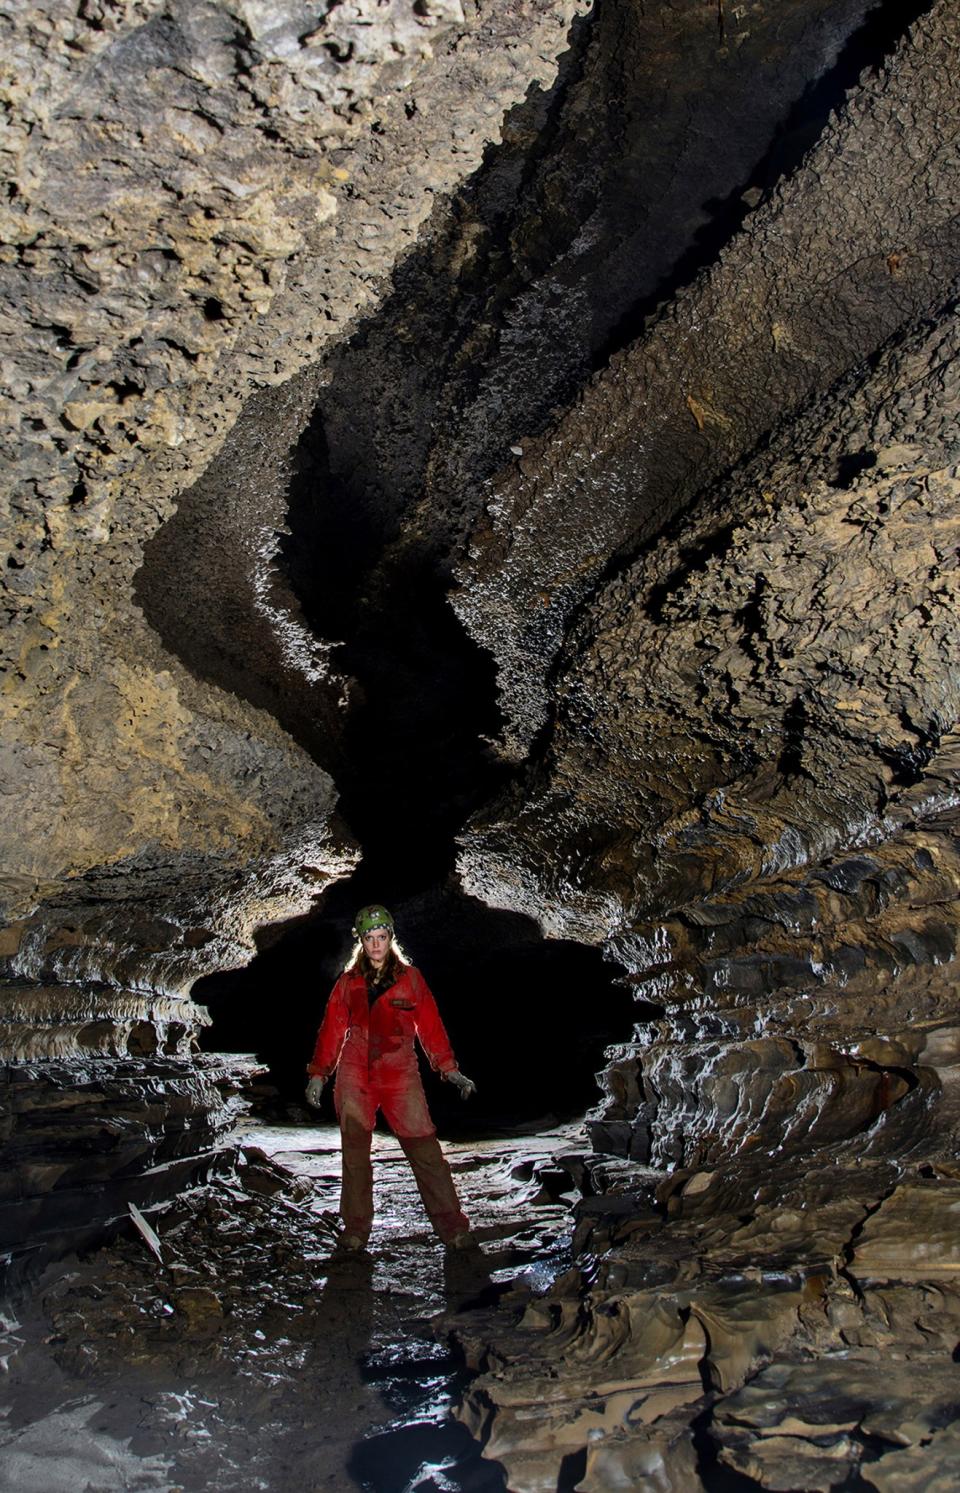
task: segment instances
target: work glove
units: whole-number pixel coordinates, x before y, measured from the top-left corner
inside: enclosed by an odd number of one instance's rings
[[[310,1078],[305,1091],[305,1096],[307,1104],[314,1108],[319,1108],[322,1095],[326,1080],[321,1077],[315,1076]]]
[[[458,1090],[462,1099],[467,1100],[476,1092],[476,1084],[457,1069],[445,1074],[446,1079],[453,1084]]]

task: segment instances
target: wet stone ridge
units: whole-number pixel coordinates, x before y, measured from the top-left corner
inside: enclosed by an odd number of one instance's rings
[[[128,1204],[145,1209],[206,1178],[229,1162],[223,1146],[245,1104],[240,1095],[243,1084],[260,1070],[250,1059],[220,1055],[158,1055],[136,1059],[100,1056],[7,1064],[0,1071],[0,1121],[5,1163],[0,1189],[0,1283],[5,1291],[22,1289],[48,1262],[130,1227]]]
[[[953,1123],[951,1104],[960,1044],[955,986],[960,930],[957,893],[960,882],[955,811],[909,836],[701,904],[650,932],[659,961],[632,976],[636,993],[662,1013],[637,1027],[634,1043],[619,1047],[603,1079],[608,1097],[590,1123],[597,1149],[667,1167],[711,1165],[748,1155],[755,1146],[784,1156],[860,1134],[867,1155],[873,1145],[907,1152],[919,1144],[936,1144],[941,1125]]]
[[[574,1237],[577,1266],[523,1310],[451,1327],[478,1376],[458,1412],[522,1493],[556,1489],[564,1468],[582,1493],[618,1487],[722,1488],[724,1471],[741,1473],[763,1488],[792,1490],[948,1488],[954,1477],[960,1395],[957,1215],[960,1208],[960,1033],[956,995],[959,867],[954,809],[883,843],[703,900],[667,922],[635,929],[617,943],[639,1002],[659,1014],[636,1025],[634,1040],[609,1049],[603,1100],[586,1122],[595,1155],[565,1160],[581,1191]]]
[[[756,1487],[785,1490],[944,1488],[954,1478],[960,1395],[956,1350],[960,1332],[956,1234],[951,1226],[960,1198],[955,1163],[914,1167],[826,1154],[818,1164],[755,1170],[750,1203],[725,1197],[723,1174],[683,1173],[660,1179],[638,1167],[594,1161],[587,1169],[596,1191],[581,1206],[579,1264],[523,1309],[453,1326],[478,1376],[468,1391],[459,1414],[506,1470],[508,1487],[527,1493],[553,1493],[565,1468],[568,1486],[590,1493],[623,1487],[681,1490],[732,1486],[723,1473],[741,1473]]]

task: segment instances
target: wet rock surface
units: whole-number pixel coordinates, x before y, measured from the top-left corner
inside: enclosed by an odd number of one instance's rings
[[[10,1488],[313,1486],[607,1493],[607,1489],[947,1489],[958,1455],[958,753],[956,544],[958,447],[957,16],[951,3],[639,4],[472,5],[192,6],[150,2],[15,16],[5,37],[33,84],[17,95],[9,298],[38,334],[12,361],[23,487],[11,502],[3,891],[3,1213],[16,1265],[119,1231],[136,1201],[160,1229],[163,1267],[134,1234],[45,1277],[3,1350],[15,1390],[3,1435]],[[560,1001],[534,932],[605,955],[638,1002],[611,1048],[586,1133],[458,1142],[453,1155],[487,1258],[445,1263],[422,1223],[400,1155],[380,1147],[383,1205],[371,1262],[331,1262],[336,1145],[329,1131],[253,1137],[306,1184],[291,1184],[251,1150],[228,1176],[237,1066],[195,1051],[197,977],[243,964],[264,932],[328,899],[327,957],[340,957],[350,900],[381,898],[399,855],[401,907],[418,941],[438,918],[454,924],[441,970],[508,1101],[534,1062],[540,1013],[585,1064],[599,1029],[591,966]],[[503,958],[529,958],[509,1064],[495,1057],[506,1022],[455,974],[487,936]],[[294,998],[256,970],[254,1003],[273,1020]],[[321,1002],[308,948],[303,1002]],[[458,829],[460,889],[448,881]]]
[[[246,1131],[232,1171],[150,1214],[162,1242],[162,1266],[135,1233],[44,1277],[33,1300],[4,1328],[6,1411],[0,1430],[0,1488],[38,1493],[90,1483],[102,1489],[372,1488],[394,1493],[404,1488],[502,1491],[502,1477],[449,1415],[461,1368],[432,1322],[439,1311],[471,1313],[485,1301],[524,1301],[567,1263],[569,1203],[557,1194],[571,1185],[554,1157],[575,1147],[576,1129],[447,1145],[448,1156],[484,1253],[444,1256],[421,1210],[409,1169],[392,1137],[375,1141],[378,1219],[368,1256],[332,1259],[336,1237],[327,1217],[338,1190],[339,1136],[332,1126]]]
[[[729,1474],[749,1476],[751,1486],[787,1490],[908,1487],[921,1468],[932,1486],[947,1486],[955,1471],[955,1425],[958,1416],[960,1305],[949,1245],[924,1244],[927,1223],[953,1215],[956,1187],[953,1169],[860,1162],[839,1150],[804,1168],[778,1165],[775,1183],[762,1167],[669,1175],[593,1159],[586,1167],[593,1192],[579,1205],[578,1262],[545,1293],[512,1315],[457,1329],[469,1360],[481,1373],[468,1388],[459,1415],[505,1468],[508,1486],[520,1490],[651,1488],[675,1489],[740,1487]],[[914,1222],[879,1266],[870,1264],[870,1238],[890,1238],[897,1225],[876,1223],[909,1203]]]
[[[260,1068],[253,1060],[230,1055],[177,1054],[175,1049],[168,1055],[91,1054],[9,1064],[0,1069],[0,1112],[5,1162],[0,1188],[0,1277],[4,1291],[23,1288],[48,1261],[110,1235],[128,1222],[128,1203],[150,1208],[226,1165],[223,1151],[237,1117],[247,1106],[240,1094]]]

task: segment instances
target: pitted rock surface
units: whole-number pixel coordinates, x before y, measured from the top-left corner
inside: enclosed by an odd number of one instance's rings
[[[503,114],[534,83],[549,83],[578,4],[460,5],[458,0],[399,0],[390,4],[170,4],[30,7],[7,16],[4,37],[12,127],[6,139],[15,191],[6,204],[7,470],[3,891],[9,916],[46,904],[44,926],[63,921],[53,896],[98,902],[81,878],[149,860],[161,909],[183,869],[207,877],[209,903],[192,920],[227,924],[205,967],[216,968],[249,954],[252,928],[306,911],[325,882],[349,870],[353,847],[332,816],[336,794],[329,777],[266,715],[196,681],[145,626],[130,593],[145,543],[172,510],[177,492],[210,461],[252,390],[289,379],[372,302],[442,192],[476,167]],[[139,980],[162,987],[165,974],[149,942],[141,952]],[[252,568],[269,591],[272,548],[261,554],[252,535]],[[105,942],[98,972],[109,977],[117,949]],[[137,944],[135,915],[122,932],[128,950]]]
[[[938,306],[956,276],[960,253],[955,222],[960,176],[948,140],[957,103],[951,80],[960,38],[954,7],[936,3],[919,19],[876,77],[865,76],[798,169],[750,213],[711,271],[680,292],[649,329],[586,386],[574,405],[523,451],[522,461],[494,485],[461,572],[463,590],[454,601],[467,626],[497,659],[505,720],[504,751],[520,760],[547,718],[550,702],[548,679],[572,617],[601,581],[611,561],[657,533],[708,481],[751,450],[779,419],[875,351],[886,337]]]
[[[3,738],[1,1213],[10,1275],[21,1282],[78,1245],[115,1241],[52,1285],[24,1337],[10,1324],[1,1353],[26,1378],[1,1438],[17,1482],[191,1487],[436,1486],[604,1493],[613,1488],[946,1489],[955,1479],[960,1404],[956,1237],[960,1100],[957,619],[959,18],[948,0],[688,6],[638,0],[328,3],[85,3],[12,12],[3,23],[15,192],[6,204],[11,458]],[[260,1138],[319,1194],[248,1155],[235,1175],[225,1141],[257,1064],[195,1050],[208,1015],[190,995],[198,976],[244,963],[267,930],[310,911],[363,854],[390,865],[390,803],[406,794],[421,734],[438,744],[404,810],[437,799],[435,878],[446,877],[453,830],[473,919],[456,952],[478,947],[486,906],[528,953],[523,1034],[539,1012],[577,1050],[596,1005],[586,965],[569,1011],[535,955],[533,931],[601,949],[636,999],[636,1022],[609,1047],[585,1133],[503,1137],[456,1147],[453,1159],[490,1256],[484,1276],[443,1279],[401,1163],[381,1145],[380,1288],[329,1265],[336,1143]],[[355,1365],[374,1335],[373,1377],[430,1384],[421,1419],[456,1437],[434,1467],[393,1460],[411,1425],[398,1414],[373,1463],[364,1433],[379,1414]],[[164,1276],[125,1221],[138,1199],[172,1250]],[[337,812],[338,794],[384,821],[379,841],[358,846]],[[557,1086],[536,1044],[501,1079]],[[422,930],[455,893],[413,884]],[[466,1377],[427,1339],[426,1316],[459,1349]],[[260,998],[281,1025],[293,996],[281,983]],[[443,717],[447,699],[470,703],[459,732]],[[35,1396],[52,1354],[62,1381]],[[410,1354],[386,1362],[399,1322]],[[462,1013],[487,1037],[489,1005]]]

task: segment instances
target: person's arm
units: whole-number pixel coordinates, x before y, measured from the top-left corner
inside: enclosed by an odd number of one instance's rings
[[[461,1097],[466,1100],[476,1092],[476,1085],[460,1071],[433,996],[418,970],[411,969],[411,975],[417,995],[416,1021],[417,1035],[432,1067],[457,1088]]]
[[[410,977],[416,997],[415,1025],[420,1043],[433,1069],[445,1076],[458,1070],[458,1065],[434,998],[421,974],[414,968],[410,968]]]
[[[349,1022],[348,982],[342,975],[330,995],[316,1041],[313,1056],[307,1067],[308,1076],[326,1080],[336,1068]]]

